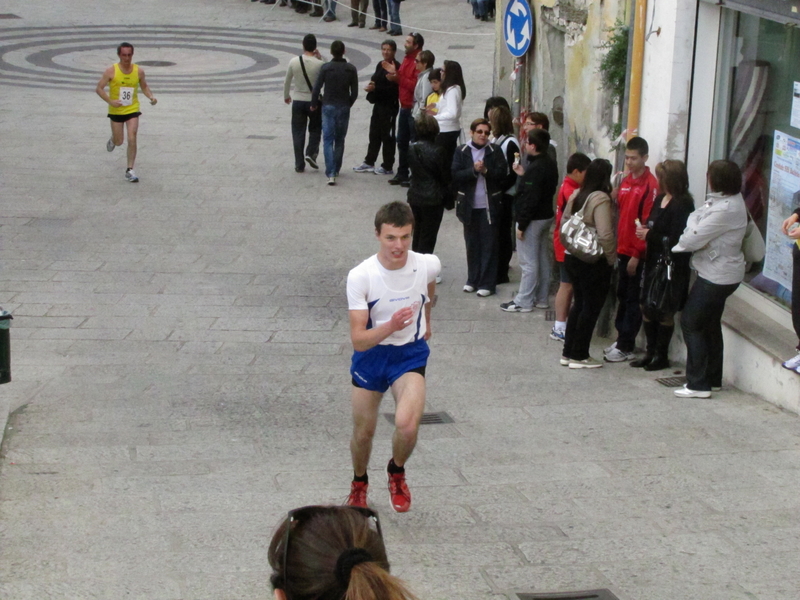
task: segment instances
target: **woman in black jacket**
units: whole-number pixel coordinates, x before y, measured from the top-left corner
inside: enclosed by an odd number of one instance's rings
[[[658,261],[665,253],[669,253],[673,263],[671,271],[671,298],[669,303],[675,309],[661,314],[650,311],[642,301],[642,311],[646,341],[646,351],[644,356],[631,362],[630,366],[651,371],[661,370],[669,367],[668,352],[674,328],[674,314],[683,308],[686,301],[689,287],[691,253],[672,253],[671,248],[676,245],[686,227],[687,220],[694,207],[693,198],[689,192],[688,174],[684,162],[677,160],[665,160],[657,165],[655,171],[661,193],[655,200],[647,222],[637,226],[636,234],[639,239],[646,241],[645,263],[642,280],[643,286],[654,275]]]
[[[423,113],[415,121],[416,141],[409,146],[408,159],[411,172],[407,200],[411,207],[415,222],[412,244],[412,251],[425,254],[433,253],[444,211],[444,194],[450,179],[450,171],[444,148],[435,144],[435,140],[439,132],[439,124],[433,116]]]

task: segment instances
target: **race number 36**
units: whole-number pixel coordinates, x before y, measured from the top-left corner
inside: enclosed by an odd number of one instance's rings
[[[131,106],[133,102],[133,98],[134,88],[130,87],[121,87],[119,99],[123,106]]]

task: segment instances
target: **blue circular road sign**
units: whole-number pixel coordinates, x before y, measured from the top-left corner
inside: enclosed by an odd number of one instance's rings
[[[511,0],[506,7],[503,22],[503,29],[506,45],[511,54],[516,57],[521,57],[528,51],[533,37],[533,19],[532,10],[529,4],[524,0]]]

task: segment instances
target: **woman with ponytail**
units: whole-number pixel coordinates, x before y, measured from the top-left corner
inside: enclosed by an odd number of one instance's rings
[[[268,556],[272,571],[271,580],[276,600],[417,600],[402,581],[390,574],[378,514],[370,509],[350,506],[307,506],[289,512],[276,531],[270,544]]]

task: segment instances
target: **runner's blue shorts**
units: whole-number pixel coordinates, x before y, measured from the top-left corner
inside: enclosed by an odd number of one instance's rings
[[[352,358],[350,373],[352,377],[354,385],[372,391],[383,393],[387,391],[392,384],[404,374],[413,371],[425,373],[419,370],[426,366],[430,350],[428,344],[423,338],[415,342],[399,346],[391,345],[378,345],[366,351],[355,351]]]

